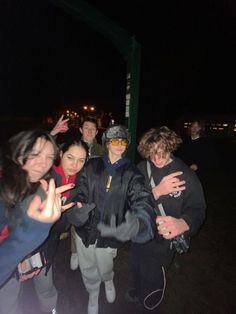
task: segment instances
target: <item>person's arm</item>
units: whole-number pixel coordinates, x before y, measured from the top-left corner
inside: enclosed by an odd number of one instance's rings
[[[166,239],[171,239],[178,235],[185,233],[186,235],[191,236],[197,233],[203,223],[205,217],[206,205],[203,190],[200,182],[198,178],[194,173],[190,173],[189,170],[185,172],[186,184],[186,188],[184,201],[182,205],[180,218],[176,218],[172,216],[160,216],[156,218],[158,232]]]
[[[56,136],[59,133],[66,133],[68,130],[69,129],[68,124],[69,118],[63,120],[64,116],[63,114],[59,119],[54,127],[50,132],[50,133],[52,136]]]
[[[27,255],[37,248],[47,237],[51,227],[54,223],[61,215],[61,202],[60,193],[72,187],[71,184],[62,187],[56,188],[54,180],[51,179],[47,188],[47,195],[41,186],[37,191],[36,195],[27,197],[23,202],[19,204],[19,211],[23,212],[22,222],[16,226],[7,238],[0,243],[0,286],[11,276],[19,262]]]
[[[130,240],[137,243],[144,243],[148,241],[154,237],[156,225],[155,223],[154,200],[150,191],[145,188],[144,178],[141,173],[137,170],[133,175],[129,183],[128,190],[126,196],[126,201],[129,207],[125,214],[125,221],[118,225],[117,226],[116,217],[112,214],[111,219],[109,226],[101,222],[100,222],[97,227],[100,232],[102,236],[109,237],[114,237],[120,241],[124,242]]]
[[[38,247],[47,237],[53,222],[49,223],[43,223],[30,218],[26,213],[23,217],[22,223],[13,230],[10,234],[0,245],[0,286],[11,276],[19,262],[28,254]]]
[[[130,209],[137,218],[139,222],[139,227],[138,232],[135,237],[131,238],[133,242],[144,243],[153,238],[155,233],[156,226],[155,221],[156,215],[154,209],[154,199],[151,193],[145,186],[145,180],[144,176],[140,173],[138,169],[134,175],[129,185],[128,198]]]

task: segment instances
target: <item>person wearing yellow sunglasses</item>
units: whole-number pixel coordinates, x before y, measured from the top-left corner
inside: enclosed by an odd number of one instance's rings
[[[113,266],[113,261],[117,254],[117,249],[121,247],[124,243],[129,240],[140,243],[144,243],[154,237],[155,228],[154,199],[151,192],[145,186],[145,182],[144,177],[133,163],[125,157],[125,153],[131,140],[130,134],[125,126],[121,125],[111,125],[104,133],[102,137],[103,144],[106,149],[106,153],[100,157],[90,159],[85,166],[79,179],[78,186],[78,193],[77,198],[73,201],[80,201],[84,203],[93,203],[97,206],[89,213],[88,221],[76,227],[76,244],[79,260],[79,266],[86,289],[89,295],[88,308],[88,314],[98,314],[98,302],[101,283],[104,282],[105,286],[105,295],[108,302],[111,303],[115,302],[116,294],[113,279],[114,275]]]

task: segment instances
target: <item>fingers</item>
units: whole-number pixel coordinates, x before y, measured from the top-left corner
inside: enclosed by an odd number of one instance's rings
[[[131,212],[129,211],[127,211],[125,215],[126,222],[129,223],[132,219],[133,217]]]
[[[112,214],[111,217],[111,222],[110,227],[112,228],[116,227],[116,218],[114,214]]]
[[[177,175],[181,175],[182,173],[180,170],[179,172],[175,172],[165,177],[163,183],[165,182],[166,185],[169,185],[169,188],[171,188],[173,192],[176,191],[181,191],[186,189],[186,187],[182,185],[186,184],[186,181],[184,180],[180,180],[177,176]]]
[[[64,116],[64,114],[63,114],[58,121],[57,124],[62,124],[60,123],[65,124],[69,121],[69,118],[63,120]]]
[[[45,204],[41,212],[42,215],[41,216],[42,221],[49,222],[53,222],[57,220],[60,217],[61,213],[61,200],[60,196],[56,194],[56,190],[55,183],[54,179],[50,179],[49,184],[48,193],[47,197],[45,201]]]
[[[32,278],[37,275],[38,275],[38,274],[40,271],[40,269],[38,269],[28,274],[22,274],[19,279],[20,282],[22,282]]]
[[[158,216],[156,220],[158,233],[164,237],[166,239],[171,239],[178,235],[179,233],[176,227],[177,219],[171,216]]]
[[[49,207],[53,207],[53,202],[54,204],[56,193],[56,188],[54,179],[50,179],[49,182],[48,190],[48,194],[47,197],[46,202]]]
[[[183,172],[181,171],[176,171],[178,172],[174,172],[166,176],[166,178],[171,179],[178,176],[183,174]]]
[[[64,116],[64,114],[62,114],[58,121],[59,122],[61,122],[63,120]]]
[[[50,179],[47,192],[47,196],[45,200],[43,202],[40,197],[41,196],[36,195],[32,200],[27,211],[27,215],[31,218],[37,220],[41,222],[50,223],[55,222],[61,215],[61,199],[59,194],[56,194],[56,190],[55,183],[53,179]]]
[[[67,184],[56,188],[56,194],[60,194],[64,192],[73,188],[74,188],[75,184],[71,183],[69,184]]]
[[[61,212],[62,211],[63,212],[69,209],[75,205],[75,203],[73,202],[70,203],[66,205],[63,205],[62,208]]]
[[[62,121],[64,122],[62,123],[66,124],[67,124],[67,123],[69,120],[69,118],[66,119]]]

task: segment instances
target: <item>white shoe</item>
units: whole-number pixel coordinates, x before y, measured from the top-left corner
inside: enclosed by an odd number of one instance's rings
[[[79,265],[79,261],[78,254],[76,253],[72,253],[71,255],[70,262],[70,266],[71,270],[75,270],[77,269]]]
[[[111,281],[105,281],[105,292],[106,298],[109,303],[113,303],[114,302],[116,298],[116,294],[115,287],[113,281],[114,280],[109,280]]]
[[[99,291],[94,291],[96,292],[93,292],[89,294],[88,309],[88,314],[98,314],[98,307]]]

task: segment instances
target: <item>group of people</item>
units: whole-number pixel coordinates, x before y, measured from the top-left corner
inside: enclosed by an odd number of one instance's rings
[[[11,138],[2,152],[2,166],[0,200],[0,314],[22,314],[20,305],[22,285],[25,280],[33,280],[41,311],[45,313],[58,313],[57,304],[58,293],[53,282],[53,262],[61,234],[66,231],[71,231],[71,254],[70,265],[72,270],[80,268],[83,282],[89,296],[87,314],[99,314],[99,295],[102,283],[104,283],[106,300],[111,304],[116,298],[113,264],[118,249],[131,240],[131,270],[134,276],[134,287],[128,291],[129,297],[140,302],[143,313],[159,313],[166,283],[165,272],[171,264],[176,252],[187,250],[192,236],[198,232],[204,222],[206,206],[201,181],[193,170],[174,154],[181,143],[180,137],[167,127],[152,128],[143,134],[139,142],[138,151],[143,160],[137,165],[126,158],[125,154],[131,141],[130,133],[125,126],[119,124],[108,127],[102,135],[102,145],[97,142],[96,137],[98,131],[96,118],[90,116],[85,118],[80,128],[81,136],[70,136],[58,146],[55,139],[59,132],[68,132],[68,120],[61,117],[51,133],[44,130],[32,130],[20,132]]]

